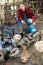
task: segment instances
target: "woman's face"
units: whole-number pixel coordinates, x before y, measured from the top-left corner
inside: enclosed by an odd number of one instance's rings
[[[21,8],[24,12],[25,10],[25,5],[24,4],[20,4],[20,10]]]

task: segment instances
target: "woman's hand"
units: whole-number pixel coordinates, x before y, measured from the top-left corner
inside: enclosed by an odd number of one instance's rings
[[[24,24],[26,22],[22,20],[20,21]]]

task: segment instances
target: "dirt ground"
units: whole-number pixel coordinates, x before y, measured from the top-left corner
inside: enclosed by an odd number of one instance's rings
[[[9,64],[10,65],[43,65],[43,53],[38,52],[35,48],[36,47],[32,46],[28,49],[30,56],[30,58],[29,58],[27,63],[24,64],[20,62],[19,58],[14,58],[16,59],[12,58],[14,59],[10,59],[8,60]],[[36,25],[38,30],[42,30],[43,28],[43,22],[38,23]],[[6,65],[2,62],[0,65],[3,64],[1,65]],[[43,35],[42,38],[43,40]]]

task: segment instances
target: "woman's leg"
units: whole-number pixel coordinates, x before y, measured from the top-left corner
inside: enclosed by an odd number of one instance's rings
[[[19,30],[19,33],[23,33],[23,29],[22,24],[19,20],[16,20]]]
[[[27,24],[29,25],[33,24],[31,23],[33,22],[31,18],[27,19]]]

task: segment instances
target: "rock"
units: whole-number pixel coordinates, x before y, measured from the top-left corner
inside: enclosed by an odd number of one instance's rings
[[[38,43],[37,41],[35,45],[34,45],[37,51],[42,52],[43,52],[43,41],[38,41]]]
[[[41,61],[42,65],[43,65],[43,56],[41,56]]]

